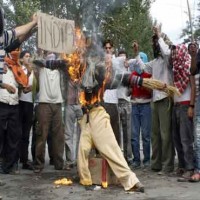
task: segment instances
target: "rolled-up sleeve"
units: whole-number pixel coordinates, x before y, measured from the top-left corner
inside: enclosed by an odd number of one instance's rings
[[[16,38],[16,34],[14,29],[8,31],[4,31],[4,47],[5,47],[11,44]]]

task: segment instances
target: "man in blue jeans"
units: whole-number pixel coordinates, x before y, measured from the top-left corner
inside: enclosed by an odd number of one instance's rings
[[[151,93],[152,92],[147,89],[142,87],[134,86],[132,89],[131,99],[132,107],[132,137],[131,142],[134,159],[133,160],[132,168],[140,168],[141,166],[140,149],[140,131],[142,135],[143,151],[144,157],[143,162],[143,166],[147,168],[150,164],[150,151],[151,129],[151,109],[150,105],[151,99]],[[151,75],[131,66],[132,71],[133,74],[144,78],[149,78],[152,76]],[[146,54],[140,51],[139,55],[143,62],[148,62],[148,58]],[[131,61],[130,64],[131,65]]]

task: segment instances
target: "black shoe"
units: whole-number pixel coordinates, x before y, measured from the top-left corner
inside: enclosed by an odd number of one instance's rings
[[[27,162],[22,164],[22,169],[33,170],[33,166],[31,162]]]
[[[49,161],[49,165],[54,165],[54,163],[53,159],[50,159]]]
[[[152,168],[150,169],[154,172],[158,172],[162,171],[162,169],[158,169]]]
[[[144,193],[144,186],[139,182],[135,184],[131,189],[127,191],[128,193],[135,192],[139,192]]]
[[[140,169],[141,167],[141,163],[139,162],[133,162],[130,167],[130,168],[134,170],[135,169]]]
[[[21,174],[20,173],[18,166],[18,163],[15,163],[12,168],[7,169],[6,167],[5,169],[3,168],[1,172],[3,174],[17,175]]]
[[[55,167],[55,170],[63,170],[63,166],[59,167]]]

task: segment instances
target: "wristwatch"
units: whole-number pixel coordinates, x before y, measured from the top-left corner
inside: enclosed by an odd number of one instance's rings
[[[189,107],[194,108],[194,105],[190,104]]]

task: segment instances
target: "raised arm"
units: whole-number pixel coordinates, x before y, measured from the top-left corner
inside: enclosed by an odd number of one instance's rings
[[[170,54],[171,52],[169,47],[165,42],[161,36],[161,33],[159,28],[157,27],[153,27],[153,31],[155,36],[157,36],[159,45],[160,46],[160,50],[163,57],[170,56]]]
[[[36,27],[38,19],[37,15],[35,12],[32,17],[32,21],[26,24],[15,28],[16,38],[19,38],[21,40],[25,37],[26,39],[26,36],[30,33],[32,29]]]

